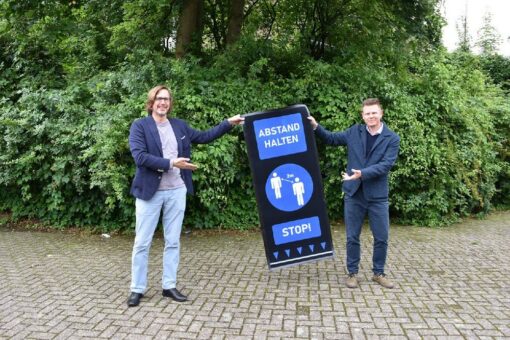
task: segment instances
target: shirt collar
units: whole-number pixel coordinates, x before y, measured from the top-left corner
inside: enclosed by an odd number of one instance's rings
[[[381,125],[380,127],[373,135],[377,135],[382,133],[384,125],[381,121]],[[366,129],[368,133],[372,135],[369,129],[367,125],[366,124]]]

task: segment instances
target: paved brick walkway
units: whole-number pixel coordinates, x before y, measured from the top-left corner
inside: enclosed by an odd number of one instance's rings
[[[21,232],[0,229],[0,339],[171,339],[184,338],[201,339],[302,338],[325,339],[444,339],[497,339],[510,338],[510,212],[492,214],[487,220],[471,220],[445,229],[434,229],[392,226],[387,272],[397,283],[396,289],[387,290],[370,281],[371,235],[366,227],[363,233],[363,254],[360,275],[362,280],[360,289],[344,288],[344,230],[340,225],[332,228],[337,258],[268,272],[260,233],[254,232],[232,235],[194,233],[182,238],[182,253],[178,287],[191,298],[190,302],[179,304],[162,297],[160,289],[162,238],[155,239],[151,254],[149,291],[138,308],[127,308],[126,301],[129,291],[131,246],[133,238],[115,236],[106,240],[100,237],[55,233]]]

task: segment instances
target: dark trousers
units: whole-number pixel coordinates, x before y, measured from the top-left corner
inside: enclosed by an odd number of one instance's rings
[[[369,223],[374,240],[373,249],[373,269],[374,274],[383,274],[386,260],[389,234],[389,205],[388,201],[368,201],[364,198],[362,186],[353,196],[345,196],[344,201],[344,216],[346,228],[346,234],[347,268],[349,273],[357,273],[359,265],[361,253],[360,246],[360,239],[361,229],[365,218],[368,214]]]

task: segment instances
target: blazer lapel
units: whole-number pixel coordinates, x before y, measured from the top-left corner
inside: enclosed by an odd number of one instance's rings
[[[183,153],[183,139],[186,137],[180,127],[179,122],[178,120],[171,118],[169,119],[171,127],[172,128],[177,142],[178,154],[178,155],[182,155]]]
[[[371,154],[382,141],[389,135],[388,132],[386,125],[384,125],[383,128],[383,130],[378,138],[377,138],[368,154],[368,159],[371,155]]]
[[[359,131],[361,146],[362,146],[360,152],[361,150],[362,155],[361,155],[360,159],[366,159],[366,141],[367,135],[366,126],[364,125],[359,125]]]
[[[148,122],[149,132],[150,130],[151,135],[155,142],[159,152],[160,152],[160,156],[163,156],[162,145],[161,141],[155,120],[151,117],[149,117]]]

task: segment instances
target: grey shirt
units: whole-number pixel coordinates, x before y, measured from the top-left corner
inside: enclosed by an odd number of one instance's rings
[[[173,130],[169,121],[167,120],[162,123],[157,123],[157,126],[162,146],[163,157],[170,160],[170,162],[175,159],[178,155],[177,141]],[[173,189],[185,186],[185,185],[180,175],[180,169],[172,166],[172,162],[169,170],[163,173],[160,184],[157,190],[166,190]]]

